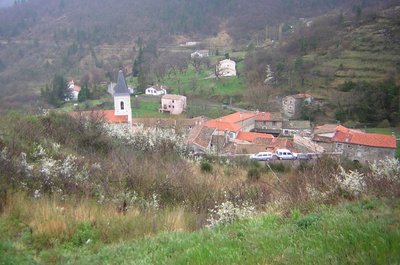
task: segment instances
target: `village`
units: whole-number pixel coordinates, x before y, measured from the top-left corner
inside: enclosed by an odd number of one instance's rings
[[[312,125],[310,121],[300,119],[301,110],[304,105],[314,104],[314,96],[305,93],[283,96],[280,112],[265,112],[241,110],[228,115],[212,119],[204,116],[189,118],[181,118],[180,115],[186,111],[188,103],[185,95],[168,94],[169,87],[158,85],[151,86],[145,90],[145,94],[161,98],[159,112],[168,114],[173,116],[158,118],[132,118],[131,96],[133,89],[128,87],[122,70],[119,70],[116,84],[112,82],[108,87],[108,92],[113,96],[114,104],[114,110],[95,110],[71,112],[72,116],[98,117],[108,123],[131,127],[132,131],[138,128],[179,129],[186,137],[185,141],[192,154],[200,155],[205,154],[213,154],[219,156],[247,156],[256,160],[274,160],[278,159],[299,160],[308,160],[324,154],[361,163],[367,163],[386,157],[391,158],[395,157],[397,145],[395,136],[379,134],[367,133],[357,129],[348,128],[340,124],[324,124]],[[222,77],[236,76],[235,62],[227,59],[220,62],[216,67],[216,73]],[[77,100],[80,87],[69,81],[69,89],[72,94],[71,100]],[[197,51],[193,56],[204,56]],[[285,156],[278,155],[284,151]]]

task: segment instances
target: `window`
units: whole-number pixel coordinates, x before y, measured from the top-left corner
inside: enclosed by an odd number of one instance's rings
[[[123,110],[124,110],[124,103],[122,100],[120,103],[120,109]]]

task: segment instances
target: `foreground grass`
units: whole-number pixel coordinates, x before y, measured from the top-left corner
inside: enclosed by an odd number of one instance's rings
[[[314,213],[303,216],[296,211],[289,217],[283,217],[273,214],[267,214],[252,220],[242,221],[226,226],[189,233],[164,233],[152,238],[144,238],[133,242],[108,245],[85,246],[81,248],[65,249],[55,249],[44,251],[35,259],[44,262],[67,264],[398,264],[400,260],[400,202],[372,199],[356,203],[346,204],[334,208],[324,207]],[[0,256],[3,262],[27,264],[35,260],[28,251],[16,251],[19,246],[3,240],[0,246]]]

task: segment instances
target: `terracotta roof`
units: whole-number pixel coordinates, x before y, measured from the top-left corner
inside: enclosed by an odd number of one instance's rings
[[[214,128],[218,130],[219,131],[224,131],[226,130],[232,132],[237,132],[243,127],[239,125],[234,123],[223,121],[219,119],[213,119],[215,120],[210,120],[205,123],[205,127],[206,126],[210,128]]]
[[[212,139],[212,136],[215,130],[214,128],[210,128],[203,126],[201,126],[200,132],[194,140],[193,143],[205,149],[207,149]]]
[[[250,132],[239,132],[236,138],[236,139],[240,140],[249,141],[247,142],[252,142],[257,139],[261,138],[265,138],[270,139],[274,138],[273,135],[269,134],[258,133]]]
[[[185,140],[186,143],[189,144],[193,143],[195,139],[196,139],[199,134],[201,130],[204,126],[198,125],[196,126],[194,126],[190,131],[187,136]]]
[[[255,118],[256,121],[270,121],[271,115],[269,112],[261,112],[257,114]]]
[[[252,118],[256,116],[256,114],[254,113],[247,113],[241,112],[237,112],[235,113],[218,118],[218,120],[225,122],[232,123],[236,123]]]
[[[117,116],[114,114],[114,110],[94,110],[92,111],[88,111],[74,112],[70,113],[70,115],[76,118],[82,117],[89,118],[99,119],[104,121],[108,123],[127,123],[128,121],[128,117],[127,115],[123,116]]]
[[[267,146],[267,150],[270,151],[274,151],[277,149],[287,149],[292,150],[293,148],[293,143],[290,139],[286,138],[274,138]]]
[[[316,127],[314,131],[314,134],[318,134],[331,133],[338,131],[345,132],[360,132],[362,131],[347,128],[341,125],[335,124],[324,124],[326,125],[316,126]]]
[[[162,98],[163,99],[179,100],[186,98],[185,96],[172,94],[165,94],[167,95],[163,95]]]
[[[282,114],[278,112],[260,112],[256,115],[255,120],[258,121],[282,121]]]
[[[80,92],[81,91],[81,87],[76,85],[74,85],[73,88],[70,88],[71,92],[72,91]]]
[[[346,132],[341,131],[337,131],[335,135],[332,139],[333,142],[336,142],[352,144],[368,146],[374,147],[391,148],[395,149],[397,145],[396,142],[396,137],[394,136],[378,134],[371,134],[367,133],[350,131]]]

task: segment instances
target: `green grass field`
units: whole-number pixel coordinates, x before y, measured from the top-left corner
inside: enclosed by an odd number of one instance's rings
[[[232,96],[241,95],[245,89],[245,85],[243,81],[240,77],[235,77],[216,79],[214,76],[214,69],[204,69],[198,73],[190,66],[186,71],[181,74],[177,76],[171,75],[169,78],[168,76],[160,83],[167,85],[172,89],[171,93],[188,95],[201,97],[207,99],[213,97],[217,97]],[[237,67],[240,68],[240,62]]]
[[[155,117],[165,117],[169,115],[165,114],[159,112],[160,104],[160,97],[152,97],[154,98],[143,96],[139,96],[138,98],[134,98],[134,97],[131,98],[132,110],[132,117],[134,118]]]
[[[266,214],[255,219],[237,222],[233,224],[212,229],[205,229],[191,233],[187,232],[163,233],[153,237],[146,237],[135,241],[109,245],[100,243],[93,245],[88,244],[79,248],[58,248],[46,250],[36,253],[25,246],[12,243],[12,239],[0,237],[0,264],[160,264],[400,264],[400,201],[385,201],[377,199],[369,199],[335,207],[324,206],[313,213],[302,215],[295,210],[289,217],[284,217],[274,214]],[[0,218],[0,227],[4,224]]]

